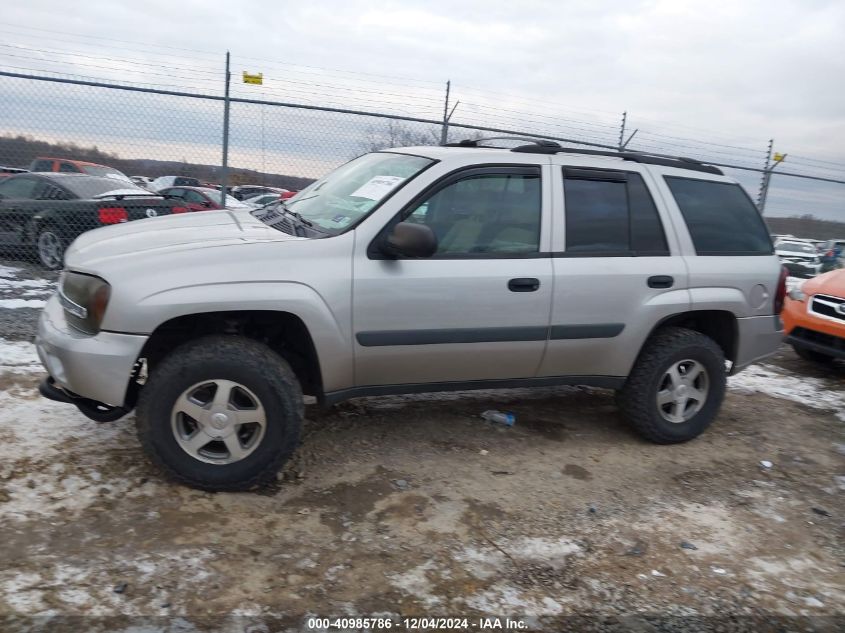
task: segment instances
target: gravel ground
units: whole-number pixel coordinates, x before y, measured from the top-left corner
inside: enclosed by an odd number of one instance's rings
[[[29,342],[38,306],[2,308],[2,300],[42,301],[51,280],[19,267],[0,267],[0,563],[0,630],[135,631],[308,631],[308,616],[393,616],[396,630],[412,630],[404,616],[457,616],[469,618],[466,630],[483,630],[484,618],[510,616],[533,630],[800,630],[837,631],[845,629],[845,425],[845,367],[823,368],[810,365],[787,350],[733,378],[721,416],[705,436],[682,446],[657,446],[643,442],[622,424],[608,390],[577,388],[456,393],[357,399],[324,412],[308,407],[303,445],[273,487],[249,494],[209,494],[170,484],[149,465],[135,440],[133,417],[98,426],[67,406],[41,399],[35,391],[41,372]],[[478,414],[491,408],[513,411],[518,422],[511,428],[489,425]]]

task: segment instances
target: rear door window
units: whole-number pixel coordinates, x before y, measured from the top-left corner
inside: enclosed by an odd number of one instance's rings
[[[767,255],[773,253],[773,246],[765,224],[757,209],[740,185],[732,183],[701,180],[681,177],[665,176],[665,180],[681,211],[698,255]]]
[[[564,171],[564,186],[566,225],[566,253],[573,256],[664,256],[669,254],[664,232],[656,207],[644,181],[638,173],[609,170],[566,167]]]

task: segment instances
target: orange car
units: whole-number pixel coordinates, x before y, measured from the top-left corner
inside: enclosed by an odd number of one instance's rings
[[[781,317],[783,321],[788,343],[792,345],[798,355],[805,359],[820,362],[829,362],[835,358],[845,358],[845,268],[829,272],[796,285],[788,293]]]

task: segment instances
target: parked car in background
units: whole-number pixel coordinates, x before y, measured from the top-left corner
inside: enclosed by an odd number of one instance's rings
[[[128,182],[131,182],[130,178],[117,169],[107,166],[89,162],[69,159],[38,157],[31,163],[29,171],[34,172],[52,172],[85,174],[93,176],[107,177]]]
[[[789,271],[790,275],[798,277],[814,277],[820,273],[822,265],[820,256],[815,245],[808,241],[794,241],[790,239],[776,242],[775,251],[783,264]]]
[[[4,178],[8,177],[12,175],[23,173],[27,173],[29,171],[26,169],[18,168],[0,165],[0,178]]]
[[[791,289],[786,300],[782,318],[787,336],[786,340],[802,358],[816,362],[828,363],[837,358],[845,360],[845,270],[835,270],[799,284]]]
[[[153,179],[145,176],[130,176],[130,180],[139,187],[150,190],[152,185]]]
[[[158,191],[168,187],[179,186],[200,187],[201,183],[197,178],[182,176],[163,176],[155,178],[151,183],[152,190]]]
[[[260,208],[270,203],[278,202],[281,198],[281,194],[273,193],[263,194],[243,199],[242,202],[254,208]]]
[[[219,210],[225,207],[220,204],[221,192],[215,189],[199,187],[170,187],[159,190],[159,194],[184,201],[186,207],[191,211]],[[236,199],[230,195],[226,195],[225,208],[230,210],[241,211],[248,211],[256,208]]]
[[[178,201],[169,200],[140,188],[129,182],[120,182],[112,178],[65,173],[29,173],[9,177],[0,181],[0,249],[34,251],[39,262],[48,269],[61,269],[65,249],[81,233],[101,226],[188,211],[186,207]]]
[[[845,239],[834,239],[824,242],[821,248],[821,252],[822,272],[827,272],[842,268],[842,258],[845,251]]]
[[[235,186],[230,189],[231,194],[239,200],[244,200],[259,195],[275,193],[278,194],[288,193],[286,189],[265,186],[251,185],[242,185],[240,186]]]
[[[47,372],[40,392],[101,421],[116,420],[133,410],[140,443],[154,463],[177,481],[210,490],[245,490],[272,480],[299,443],[304,413],[303,392],[326,404],[362,396],[476,388],[585,385],[616,389],[623,417],[646,439],[667,445],[700,436],[717,416],[725,394],[727,376],[775,352],[784,337],[779,318],[787,281],[758,210],[741,186],[712,165],[629,152],[579,152],[546,140],[510,149],[477,147],[473,141],[458,147],[416,147],[364,154],[306,188],[287,205],[271,205],[264,214],[202,213],[106,229],[81,237],[70,251],[59,294],[46,302],[35,343]],[[75,306],[93,311],[80,317]]]

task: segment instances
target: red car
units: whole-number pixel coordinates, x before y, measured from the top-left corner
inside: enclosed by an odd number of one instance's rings
[[[172,198],[176,198],[184,201],[186,207],[191,211],[219,210],[224,208],[220,203],[221,192],[212,188],[180,186],[182,187],[168,187],[161,190],[157,193]],[[230,210],[241,210],[248,211],[253,208],[241,202],[230,195],[226,195],[226,201],[225,208]]]

